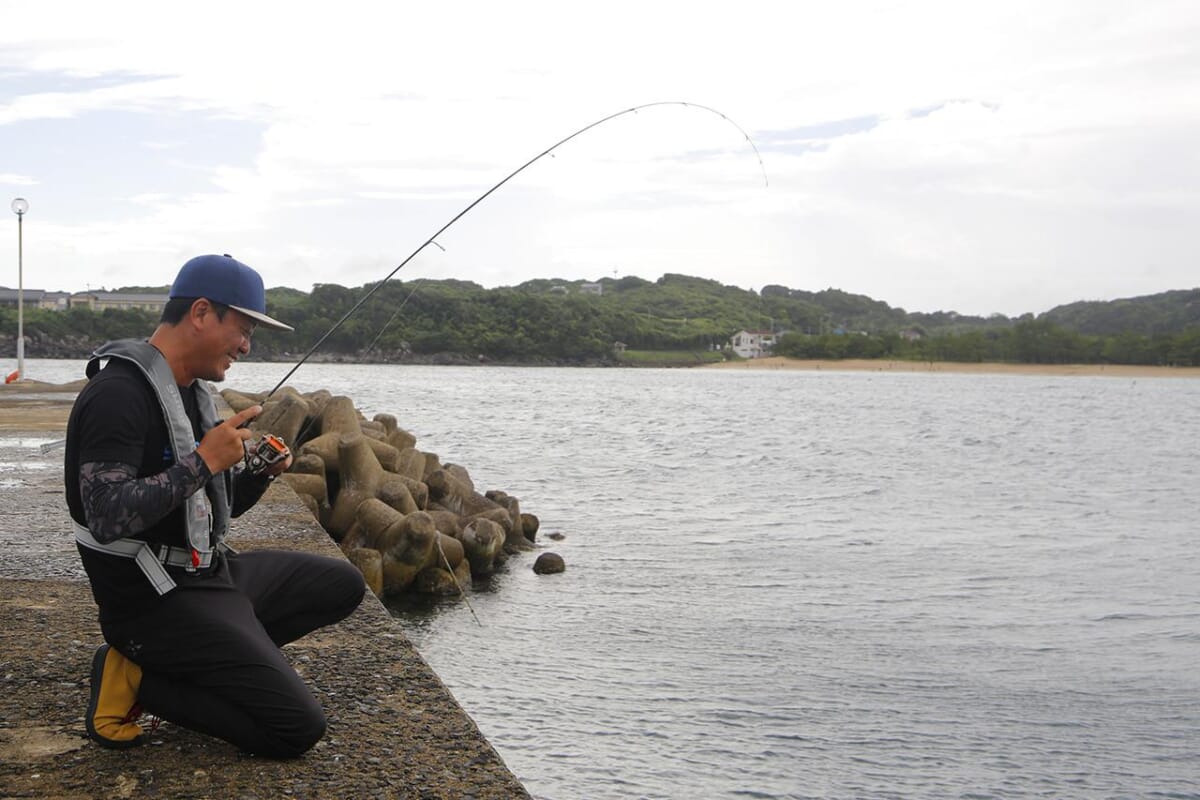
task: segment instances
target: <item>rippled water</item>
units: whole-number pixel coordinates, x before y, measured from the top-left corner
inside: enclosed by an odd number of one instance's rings
[[[764,371],[447,368],[305,365],[293,384],[348,394],[365,413],[390,412],[418,436],[418,446],[467,467],[480,487],[508,490],[542,520],[541,540],[568,562],[561,576],[534,576],[527,555],[471,597],[481,628],[461,601],[397,610],[409,635],[531,792],[540,798],[1075,797],[1200,797],[1200,554],[1196,545],[1200,382],[1190,380]],[[247,363],[234,368],[232,386],[266,390],[287,367]]]

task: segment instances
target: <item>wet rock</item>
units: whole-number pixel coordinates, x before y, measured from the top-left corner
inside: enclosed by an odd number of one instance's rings
[[[565,563],[561,556],[552,552],[545,552],[538,556],[533,567],[533,571],[537,574],[554,574],[563,572],[565,569]]]
[[[444,568],[438,567],[431,567],[423,570],[416,576],[414,588],[423,593],[427,594],[447,596],[459,594],[459,589],[454,576]]]
[[[535,542],[537,533],[540,526],[540,520],[536,515],[528,513],[521,513],[521,527],[525,538],[531,542]]]
[[[494,571],[497,563],[497,555],[502,551],[505,535],[499,524],[487,519],[475,519],[463,528],[461,539],[462,546],[470,563],[471,573],[478,576],[489,575]]]

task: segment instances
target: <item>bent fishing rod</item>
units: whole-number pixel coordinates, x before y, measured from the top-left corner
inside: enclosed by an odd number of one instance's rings
[[[561,146],[592,129],[614,119],[649,108],[665,106],[679,106],[698,109],[718,116],[739,131],[753,150],[762,172],[765,186],[769,185],[764,163],[757,147],[745,130],[728,116],[712,107],[686,101],[657,101],[636,106],[608,115],[589,124],[554,143],[514,170],[486,191],[455,215],[366,293],[326,332],[322,335],[300,359],[262,399],[259,403],[264,403],[279,390],[304,363],[360,308],[389,280],[421,252],[431,245],[444,249],[436,240],[443,233],[488,197],[526,169]],[[279,457],[277,452],[268,447],[263,452],[261,457],[268,459]],[[62,443],[57,442],[42,446],[42,453]],[[279,447],[284,447],[281,441]]]
[[[718,116],[738,130],[753,150],[763,174],[764,186],[769,185],[764,164],[759,150],[744,129],[725,114],[709,106],[685,101],[657,101],[636,106],[610,114],[583,127],[558,141],[536,155],[514,170],[474,200],[448,221],[368,291],[324,334],[312,346],[269,392],[259,402],[264,403],[287,382],[292,375],[360,308],[386,283],[414,258],[431,244],[441,248],[436,241],[438,237],[488,197],[526,169],[568,142],[596,127],[617,118],[653,107],[670,106],[680,106],[698,109]]]

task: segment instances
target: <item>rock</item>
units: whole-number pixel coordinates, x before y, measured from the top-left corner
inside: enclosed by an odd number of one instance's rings
[[[415,578],[414,587],[417,591],[428,594],[447,596],[459,594],[459,589],[454,577],[451,573],[440,567],[431,567],[421,571]]]
[[[426,459],[425,455],[410,445],[399,449],[395,471],[401,475],[417,481],[424,479]],[[389,444],[396,445],[395,436],[389,439]]]
[[[397,428],[396,430],[389,432],[385,440],[386,442],[399,450],[405,450],[415,447],[416,438],[413,434],[402,429]],[[418,479],[423,475],[416,475]]]
[[[252,396],[227,388],[220,391],[222,397],[235,413],[239,413],[253,405],[258,403]]]
[[[426,510],[434,520],[436,528],[442,533],[460,540],[464,526],[459,516],[445,509],[427,509]]]
[[[382,555],[376,550],[368,548],[358,547],[346,553],[348,560],[356,566],[362,573],[369,589],[378,597],[382,597],[383,589]]]
[[[505,535],[499,524],[487,519],[475,519],[465,526],[462,533],[461,541],[473,575],[482,576],[491,574],[495,568],[498,554],[502,551]]]
[[[506,531],[505,549],[511,552],[518,552],[533,549],[532,543],[524,534],[522,515],[518,498],[506,494],[504,506],[509,514],[509,525]]]
[[[464,544],[457,539],[451,536],[438,532],[436,542],[436,546],[440,548],[438,565],[445,566],[445,562],[449,562],[449,568],[453,570],[464,560]]]
[[[364,435],[382,442],[386,439],[387,433],[381,423],[369,420],[359,420],[360,429]]]
[[[512,554],[531,549],[541,523],[535,515],[522,512],[519,499],[496,489],[481,495],[464,466],[442,462],[437,454],[416,449],[416,437],[402,428],[391,414],[377,414],[368,421],[348,399],[323,390],[302,395],[289,385],[267,399],[264,393],[242,393],[226,388],[221,394],[236,411],[257,403],[265,406],[254,427],[257,432],[307,440],[291,445],[296,458],[284,479],[356,567],[378,597],[410,590],[441,594],[456,594],[476,577],[490,575]],[[557,554],[544,554],[534,569],[540,573],[562,572],[566,565]]]
[[[324,475],[288,472],[281,476],[297,494],[306,495],[312,498],[318,506],[326,504],[327,500],[327,488]]]
[[[379,548],[383,556],[384,589],[386,593],[396,593],[408,588],[418,573],[427,567],[437,565],[440,560],[436,548],[438,533],[431,518],[424,512],[419,511],[400,518],[386,529],[382,534]]]
[[[431,499],[436,501],[446,508],[462,516],[470,516],[502,507],[473,490],[473,486],[460,480],[454,473],[458,470],[443,468],[426,475],[425,483],[428,485]]]
[[[505,534],[506,538],[511,534],[512,528],[512,520],[511,516],[507,510],[502,508],[497,507],[472,515],[462,517],[468,521],[476,519],[487,519],[496,523],[501,527]]]
[[[425,457],[424,472],[421,479],[425,481],[431,473],[441,469],[440,457],[436,454],[427,451],[423,453]]]
[[[305,431],[312,413],[311,403],[293,391],[282,391],[265,403],[263,412],[250,423],[250,429],[258,434],[269,432],[280,437],[294,449],[303,444],[297,440],[301,433],[310,434],[312,429]]]
[[[452,476],[470,492],[475,492],[475,485],[468,472],[465,468],[457,464],[448,463],[443,465],[443,470]]]
[[[324,478],[326,474],[326,468],[323,460],[317,455],[313,453],[309,453],[295,456],[291,467],[288,473],[298,473],[303,474],[318,475]]]
[[[529,513],[520,513],[521,525],[524,536],[531,542],[535,542],[537,532],[540,526],[540,521],[537,516]]]
[[[340,436],[337,459],[340,466],[341,485],[333,501],[328,527],[330,534],[337,540],[344,536],[353,521],[359,505],[366,500],[374,498],[381,500],[402,514],[407,514],[418,510],[419,506],[408,489],[409,480],[393,473],[387,472],[379,462],[370,444],[371,440],[360,433],[350,433]]]
[[[554,574],[563,572],[565,569],[565,563],[561,556],[552,552],[545,552],[538,556],[533,567],[533,571],[537,574]]]
[[[547,538],[552,539],[550,540],[560,541],[566,538],[564,534],[556,531],[549,534]]]

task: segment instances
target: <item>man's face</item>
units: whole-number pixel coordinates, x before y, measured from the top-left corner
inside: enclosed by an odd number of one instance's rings
[[[196,377],[217,382],[224,380],[226,372],[239,357],[249,353],[251,348],[251,339],[256,327],[256,322],[242,313],[231,308],[226,311],[223,318],[219,318],[210,306],[209,313],[204,321],[201,350],[197,354],[198,368]]]

